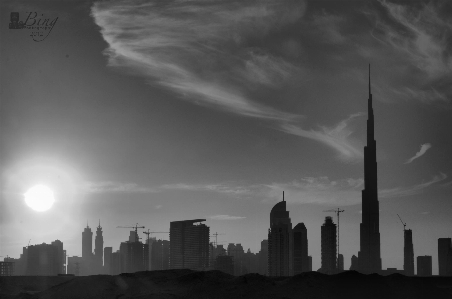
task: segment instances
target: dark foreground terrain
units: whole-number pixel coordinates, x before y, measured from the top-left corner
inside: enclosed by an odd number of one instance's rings
[[[164,271],[141,272],[130,274],[123,274],[115,276],[99,275],[80,277],[29,277],[25,276],[5,277],[0,277],[0,298],[386,298],[431,298],[440,299],[445,298],[452,299],[452,278],[440,277],[407,277],[397,274],[387,276],[371,275],[365,275],[352,271],[330,276],[314,272],[310,272],[287,278],[271,278],[255,274],[250,274],[239,277],[234,277],[218,271],[199,272],[188,270],[166,270]]]

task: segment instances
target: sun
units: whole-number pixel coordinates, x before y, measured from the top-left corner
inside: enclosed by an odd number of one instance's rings
[[[42,185],[36,185],[29,189],[24,195],[26,204],[31,208],[36,211],[42,212],[50,209],[55,201],[53,191],[46,186]]]

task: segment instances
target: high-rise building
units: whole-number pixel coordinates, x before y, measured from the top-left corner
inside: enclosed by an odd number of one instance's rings
[[[67,274],[73,274],[76,276],[88,275],[85,273],[83,273],[83,266],[82,268],[83,262],[83,257],[73,256],[72,257],[68,257],[67,268]]]
[[[358,256],[357,258],[354,254],[351,258],[351,265],[349,269],[350,270],[352,270],[357,271],[359,268]]]
[[[289,213],[286,209],[286,203],[284,199],[284,191],[283,193],[283,200],[275,205],[272,209],[270,215],[270,228],[268,232],[268,266],[269,276],[293,276],[293,238],[292,225]]]
[[[245,274],[247,274],[243,272],[243,258],[245,253],[243,248],[241,244],[239,243],[235,244],[233,243],[229,243],[227,250],[229,256],[233,256],[234,264],[234,274],[235,276],[239,276]]]
[[[86,260],[87,261],[91,261],[92,255],[92,240],[93,234],[90,227],[89,227],[87,223],[87,226],[82,233],[82,258]]]
[[[186,268],[194,270],[206,270],[209,266],[209,252],[210,230],[205,224],[196,224],[207,220],[203,219],[195,219],[193,220],[176,221],[170,222],[170,269],[179,269]]]
[[[294,275],[304,272],[309,272],[308,259],[308,246],[307,231],[306,226],[302,223],[298,223],[293,229],[294,263]]]
[[[152,245],[151,262],[151,270],[165,270],[169,269],[170,251],[170,241],[166,240],[160,240],[152,242],[151,247]]]
[[[258,272],[259,274],[267,276],[268,274],[268,240],[264,240],[262,241],[261,242],[261,248],[258,254]]]
[[[132,273],[140,271],[145,271],[148,264],[148,259],[149,255],[148,251],[149,249],[148,244],[144,244],[141,242],[132,242],[126,241],[128,242],[121,242],[120,247],[121,273]]]
[[[61,273],[61,269],[62,265],[61,256],[59,251],[59,247],[49,244],[43,243],[39,245],[34,245],[28,246],[28,253],[27,270],[26,275],[31,276],[55,276]]]
[[[414,254],[412,236],[412,231],[413,230],[409,229],[408,230],[404,230],[404,274],[408,276],[414,276]]]
[[[308,256],[308,268],[309,266],[308,271],[312,271],[312,256]]]
[[[417,259],[417,276],[432,276],[432,258],[433,257],[425,255],[427,256],[418,256]]]
[[[337,269],[338,267],[338,272],[340,272],[344,271],[344,258],[342,254],[339,254],[338,257],[337,266],[338,264]]]
[[[438,261],[439,275],[442,276],[452,276],[452,239],[450,238],[439,238],[438,241]]]
[[[369,66],[369,88],[368,109],[367,132],[367,144],[364,148],[364,190],[362,190],[362,222],[360,225],[360,252],[358,253],[359,271],[363,273],[378,273],[381,269],[380,237],[379,228],[379,204],[378,199],[377,176],[376,143],[374,136],[374,116],[372,104],[372,99],[370,77],[370,64]]]
[[[337,261],[336,242],[337,238],[336,229],[336,224],[333,223],[332,217],[327,216],[324,223],[321,228],[321,272],[327,274],[333,274],[337,273]]]
[[[112,247],[105,247],[104,250],[104,260],[103,269],[103,273],[108,274],[110,274],[111,265],[112,261],[112,256],[113,250],[112,252]]]
[[[103,261],[103,241],[102,228],[100,225],[100,221],[99,219],[99,224],[96,231],[95,243],[94,260],[95,265],[96,269],[96,273],[103,273],[102,269]]]

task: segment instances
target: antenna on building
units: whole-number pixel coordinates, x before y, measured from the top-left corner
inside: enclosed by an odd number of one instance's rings
[[[370,63],[369,65],[369,95],[371,95],[371,85],[370,70]]]
[[[285,201],[284,196],[284,190],[283,193],[283,201]]]

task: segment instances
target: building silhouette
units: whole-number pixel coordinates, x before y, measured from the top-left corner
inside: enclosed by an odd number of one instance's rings
[[[294,248],[293,250],[294,254],[293,255],[294,265],[293,267],[294,275],[304,272],[309,272],[308,257],[308,246],[307,231],[306,227],[304,223],[298,223],[293,229],[293,244]]]
[[[75,276],[79,276],[88,275],[85,273],[83,273],[83,267],[82,269],[83,261],[83,257],[73,256],[72,257],[68,257],[67,266],[67,274],[74,274]]]
[[[432,276],[432,257],[430,256],[424,255],[426,256],[418,256],[417,259],[417,276]]]
[[[350,270],[358,271],[359,270],[359,266],[358,257],[357,258],[354,254],[351,258],[351,265],[349,269]]]
[[[28,255],[26,275],[31,276],[55,276],[59,274],[63,274],[62,271],[63,264],[60,250],[59,246],[54,245],[50,244],[43,243],[41,244],[28,246]]]
[[[412,236],[412,231],[413,230],[409,229],[408,230],[404,230],[404,265],[403,270],[404,268],[404,274],[408,276],[414,276],[414,254]]]
[[[13,276],[14,274],[14,270],[15,262],[11,261],[5,261],[5,260],[2,262],[0,262],[0,276]]]
[[[132,273],[140,271],[145,271],[148,265],[149,251],[148,253],[149,248],[148,244],[144,244],[139,241],[131,242],[132,241],[121,242],[119,251],[120,253],[120,273]],[[136,231],[131,231],[130,233],[129,241],[131,238],[135,240],[134,236],[136,235]]]
[[[344,258],[342,254],[339,254],[338,256],[337,267],[337,271],[340,272],[344,271]]]
[[[110,274],[111,265],[112,261],[112,257],[113,249],[112,247],[105,247],[104,250],[104,260],[103,269],[103,273],[108,274]]]
[[[452,276],[452,239],[450,238],[439,238],[438,241],[438,263],[439,275],[442,276]]]
[[[100,221],[99,219],[99,224],[96,231],[95,243],[95,247],[93,260],[95,269],[95,273],[103,273],[102,269],[103,265],[103,241],[102,228],[100,225]]]
[[[203,219],[195,219],[193,220],[187,220],[170,222],[170,269],[181,269],[186,268],[194,270],[206,270],[209,266],[209,252],[210,230],[205,224],[196,224],[207,220]]]
[[[170,251],[170,241],[166,240],[159,240],[157,241],[153,241],[150,246],[151,246],[151,266],[150,270],[165,270],[169,269]]]
[[[291,219],[289,217],[289,213],[286,209],[286,203],[284,199],[284,191],[283,194],[283,200],[275,205],[272,209],[270,215],[270,228],[268,231],[268,276],[293,276],[293,236]]]
[[[333,274],[337,273],[337,258],[336,245],[337,235],[336,224],[333,223],[332,217],[327,216],[324,223],[321,228],[321,267],[320,272],[327,274]]]
[[[66,274],[66,250],[63,249],[63,242],[60,241],[60,240],[56,240],[50,243],[57,248],[58,269],[58,274]]]
[[[87,222],[87,226],[82,233],[82,256],[83,260],[82,265],[83,269],[82,271],[83,275],[90,275],[92,274],[93,252],[92,243],[93,233]]]
[[[265,240],[261,241],[261,246],[260,250],[258,254],[258,272],[259,274],[267,276],[268,274],[268,240]]]
[[[308,271],[312,271],[312,256],[308,256]]]
[[[360,225],[360,250],[358,254],[359,267],[359,271],[363,273],[378,273],[381,269],[380,237],[379,228],[379,209],[377,181],[376,142],[374,136],[374,116],[372,104],[372,100],[370,76],[370,64],[369,67],[369,87],[367,133],[367,144],[364,148],[364,190],[362,190],[362,222]]]

